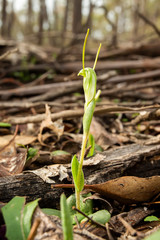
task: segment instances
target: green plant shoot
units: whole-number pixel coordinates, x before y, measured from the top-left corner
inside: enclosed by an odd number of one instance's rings
[[[97,61],[101,46],[101,43],[98,50],[93,68],[85,68],[85,49],[87,40],[89,33],[89,29],[88,29],[84,42],[82,55],[82,59],[83,69],[77,74],[83,76],[83,86],[85,98],[84,112],[83,121],[83,136],[81,152],[80,161],[79,159],[79,162],[75,154],[73,158],[71,166],[72,170],[72,173],[75,186],[76,196],[76,206],[79,210],[80,208],[80,193],[83,189],[84,185],[84,177],[82,168],[85,152],[87,142],[89,134],[90,127],[95,107],[97,101],[99,97],[101,92],[99,89],[97,93],[96,92],[96,87],[97,79],[95,71],[95,69]]]
[[[70,211],[67,203],[66,197],[63,193],[61,196],[60,202],[61,212],[61,218],[63,230],[63,239],[66,240],[73,240],[73,235],[72,224]]]

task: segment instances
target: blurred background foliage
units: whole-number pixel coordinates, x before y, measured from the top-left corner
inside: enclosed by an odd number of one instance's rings
[[[72,41],[79,39],[79,40],[83,39],[87,28],[91,29],[91,35],[94,40],[105,42],[107,46],[115,46],[125,42],[131,42],[135,43],[147,39],[154,38],[156,34],[152,27],[145,22],[142,16],[143,16],[155,23],[157,27],[160,21],[160,9],[159,0],[89,0],[0,0],[0,33],[2,39],[9,39],[29,42],[42,45],[63,46]]]

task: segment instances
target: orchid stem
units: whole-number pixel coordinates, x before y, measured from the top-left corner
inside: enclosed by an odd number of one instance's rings
[[[77,185],[80,186],[81,176],[82,172],[81,174],[82,170],[83,162],[85,154],[85,150],[87,142],[88,136],[88,134],[84,134],[83,136],[82,145],[81,154],[79,164],[77,178]],[[80,208],[80,191],[77,191],[76,189],[76,206],[79,210]]]

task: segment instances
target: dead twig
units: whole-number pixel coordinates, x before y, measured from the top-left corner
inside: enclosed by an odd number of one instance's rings
[[[149,112],[144,113],[146,114],[140,115],[138,116],[129,123],[126,123],[126,125],[135,125],[143,121],[148,120],[153,120],[157,119],[158,120],[160,116],[160,109],[156,110]]]
[[[95,240],[106,240],[103,238],[99,237],[96,235],[90,232],[85,229],[79,230],[81,229],[75,229],[74,232],[75,233],[88,237],[90,238],[88,239]]]
[[[28,237],[27,240],[33,240],[37,232],[37,228],[39,227],[41,221],[38,217],[34,222],[31,229]]]
[[[103,225],[95,221],[83,212],[78,209],[75,207],[72,208],[77,211],[77,212],[81,214],[88,219],[91,223],[103,228],[103,229],[107,230],[106,229],[105,225]]]
[[[56,89],[52,88],[47,92],[43,94],[30,98],[29,101],[34,102],[43,101],[52,99],[52,100],[63,96],[68,95],[75,92],[79,91],[82,87],[83,86],[76,86],[72,87],[68,87],[70,88],[63,87],[56,91],[54,90]]]
[[[160,76],[160,71],[159,69],[157,70],[150,71],[139,73],[126,75],[122,75],[121,77],[121,75],[109,77],[111,78],[107,80],[107,83],[115,83],[126,82],[130,82],[136,80],[146,79],[148,78]]]
[[[160,86],[160,81],[154,81],[150,82],[141,84],[134,84],[130,86],[118,88],[117,89],[105,90],[102,92],[102,95],[111,95],[117,93],[121,93],[126,92],[128,93],[130,91],[134,91],[139,89],[143,89],[147,88],[152,87]]]
[[[130,233],[132,236],[136,235],[137,231],[124,219],[119,215],[117,217],[118,219],[124,226],[127,230],[129,234]],[[123,213],[122,214],[123,216]]]

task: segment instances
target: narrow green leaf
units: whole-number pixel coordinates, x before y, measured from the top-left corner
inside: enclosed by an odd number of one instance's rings
[[[78,160],[75,154],[72,159],[71,165],[71,169],[74,182],[76,190],[78,190],[77,181],[77,177],[79,164]]]
[[[23,216],[22,220],[23,224],[23,230],[25,237],[26,240],[30,232],[31,226],[32,217],[35,209],[38,205],[38,203],[39,199],[37,199],[25,205],[23,212]]]
[[[24,207],[25,201],[25,197],[18,197],[16,196],[2,208],[2,212],[7,229],[6,236],[7,239],[10,240],[23,240],[27,239],[25,238],[21,224],[22,224],[21,219],[22,216],[21,215],[22,208]]]
[[[60,211],[56,209],[44,208],[42,209],[41,209],[43,213],[44,213],[50,216],[59,216],[57,217],[61,218],[61,212]]]
[[[60,202],[61,214],[61,218],[63,230],[63,234],[64,240],[73,240],[73,232],[72,227],[71,216],[69,208],[67,204],[66,196],[63,193],[61,196]]]
[[[6,236],[8,240],[26,240],[30,232],[31,226],[31,222],[33,213],[38,204],[38,199],[25,205],[25,197],[14,197],[7,205],[2,208],[2,211],[7,228]],[[14,228],[14,232],[13,230]]]
[[[78,186],[77,178],[78,172],[79,162],[75,154],[72,159],[71,166],[72,174],[74,182],[75,187],[78,192],[79,190],[79,192],[83,190],[84,184],[84,175],[82,169],[81,172],[81,176],[80,183]]]
[[[110,213],[106,210],[100,210],[92,214],[89,215],[87,215],[95,221],[99,223],[104,225],[109,221],[111,217]],[[87,218],[85,218],[81,221],[83,222],[87,221]]]

